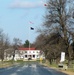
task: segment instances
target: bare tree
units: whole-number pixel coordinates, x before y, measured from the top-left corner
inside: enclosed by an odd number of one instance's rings
[[[2,29],[0,29],[0,58],[3,62],[4,58],[4,50],[8,48],[9,46],[9,41],[8,37],[4,34]]]
[[[15,51],[18,50],[18,46],[19,48],[22,44],[20,39],[18,38],[14,38],[13,41],[13,49],[14,47],[13,54],[13,61],[15,56]]]
[[[47,5],[47,10],[44,23],[43,22],[43,26],[46,28],[43,30],[47,35],[53,34],[55,32],[59,32],[59,33],[64,41],[64,43],[66,47],[66,50],[65,48],[66,52],[65,50],[66,54],[68,58],[68,65],[69,65],[71,60],[70,47],[72,39],[72,34],[74,34],[74,19],[72,15],[73,15],[74,10],[72,9],[73,7],[73,3],[72,5],[73,1],[74,0],[48,0]],[[63,47],[61,46],[60,46],[61,48]],[[59,47],[59,44],[58,45]]]
[[[60,58],[61,51],[65,51],[66,49],[65,50],[66,46],[63,39],[59,33],[58,32],[54,32],[54,33],[49,34],[51,35],[43,34],[41,33],[37,38],[35,44],[36,48],[43,50],[45,54],[46,59],[48,59],[51,65],[53,61],[51,60],[55,60],[57,63],[58,58],[59,60]],[[61,47],[62,44],[62,49]]]

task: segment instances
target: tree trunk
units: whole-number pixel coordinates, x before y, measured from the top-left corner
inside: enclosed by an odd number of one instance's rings
[[[52,59],[49,59],[50,65],[52,65]]]
[[[68,67],[71,67],[71,57],[70,50],[70,46],[68,46],[67,51],[68,49],[67,53],[68,51]]]
[[[68,59],[68,68],[72,67],[71,66],[71,59]]]

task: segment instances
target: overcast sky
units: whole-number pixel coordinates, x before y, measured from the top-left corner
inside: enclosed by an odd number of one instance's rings
[[[22,41],[23,42],[28,39],[29,40],[31,41],[29,42],[34,42],[38,34],[37,32],[36,34],[36,30],[39,28],[43,21],[43,17],[45,13],[45,8],[44,4],[46,3],[45,0],[0,0],[0,29],[1,27],[4,31],[4,33],[8,34],[9,37],[12,42],[12,39],[15,38],[13,37],[21,39]],[[34,29],[35,30],[30,30],[30,27],[33,27]]]

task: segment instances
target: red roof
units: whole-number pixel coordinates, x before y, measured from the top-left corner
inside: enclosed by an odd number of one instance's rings
[[[18,48],[18,50],[37,50],[34,48]]]

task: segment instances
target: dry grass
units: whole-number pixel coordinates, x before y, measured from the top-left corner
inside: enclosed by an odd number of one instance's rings
[[[12,63],[8,62],[0,62],[0,68],[4,68],[14,65]]]

